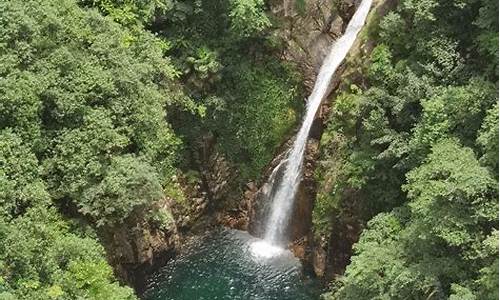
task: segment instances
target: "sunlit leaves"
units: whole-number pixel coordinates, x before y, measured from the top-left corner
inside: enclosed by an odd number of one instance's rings
[[[29,209],[25,215],[7,224],[0,216],[0,291],[1,299],[12,299],[7,297],[7,293],[14,299],[77,299],[81,297],[92,299],[118,299],[136,299],[131,288],[122,287],[113,279],[111,267],[105,262],[104,251],[94,238],[76,235],[69,232],[69,225],[52,209],[38,208],[36,209]],[[6,294],[1,294],[5,282],[8,282]]]
[[[55,1],[0,1],[0,155],[0,297],[26,299],[134,299],[133,292],[118,285],[95,237],[75,234],[75,228],[83,229],[84,225],[72,227],[55,212],[55,207],[94,226],[115,224],[122,221],[135,211],[148,210],[163,197],[163,184],[167,185],[175,167],[180,142],[166,121],[167,109],[173,107],[195,112],[200,108],[186,97],[174,80],[179,74],[164,55],[169,45],[141,29],[140,23],[149,21],[158,10],[169,9],[166,1],[135,3],[128,1],[98,1],[99,8],[129,27],[125,28],[93,9],[82,9],[73,0]]]
[[[403,188],[408,191],[408,196],[412,201],[410,205],[414,217],[424,224],[428,230],[441,238],[451,245],[458,246],[473,242],[478,232],[471,230],[471,227],[485,225],[497,219],[497,213],[495,181],[491,178],[487,169],[481,167],[470,149],[462,148],[454,140],[446,140],[432,147],[432,152],[428,157],[425,164],[407,174],[408,182]]]
[[[231,5],[232,7],[229,15],[231,19],[231,29],[238,35],[245,37],[255,36],[272,25],[263,10],[264,2],[263,0],[231,0]]]
[[[31,206],[43,206],[49,204],[49,196],[45,188],[45,184],[39,176],[38,161],[36,157],[17,135],[8,130],[0,130],[0,215],[7,218],[14,217],[24,213],[27,208]]]
[[[408,193],[409,202],[407,206],[394,210],[390,213],[381,213],[368,222],[368,227],[362,234],[359,242],[354,247],[355,255],[332,298],[337,299],[438,299],[450,294],[452,299],[480,299],[486,295],[495,295],[498,289],[494,280],[498,278],[498,258],[497,231],[486,229],[496,220],[498,208],[495,183],[485,168],[481,167],[470,149],[463,148],[455,140],[446,140],[435,145],[424,164],[408,173],[408,183],[404,186]],[[477,273],[472,273],[471,268],[475,269]]]
[[[146,24],[152,21],[156,13],[165,13],[173,8],[175,2],[172,0],[152,0],[148,1],[118,0],[77,0],[83,5],[91,6],[99,8],[105,15],[109,15],[115,21],[121,24],[130,26],[131,25]]]
[[[499,147],[498,149],[499,141],[499,131],[498,127],[499,121],[499,109],[498,103],[488,110],[487,115],[484,120],[482,124],[477,138],[477,142],[481,148],[483,154],[481,158],[481,162],[488,166],[495,175],[498,179],[498,170],[499,164],[498,159]]]
[[[141,206],[146,207],[161,199],[163,196],[162,188],[154,169],[144,162],[132,156],[124,156],[122,157],[114,157],[110,165],[106,168],[104,177],[101,182],[87,187],[82,194],[78,205],[82,213],[95,219],[97,226],[119,222],[129,216],[134,209]]]

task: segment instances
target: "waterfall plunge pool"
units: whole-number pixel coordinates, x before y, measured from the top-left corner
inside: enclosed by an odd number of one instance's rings
[[[245,300],[249,299],[262,300],[275,299],[306,300],[319,298],[320,291],[318,282],[313,278],[303,273],[301,263],[290,251],[267,245],[262,241],[242,231],[221,228],[201,236],[195,237],[185,245],[182,252],[168,263],[148,280],[147,288],[142,298],[148,300],[193,300],[204,299],[208,300],[217,299]]]
[[[144,297],[148,300],[158,300],[177,299],[181,300],[218,299],[244,300],[249,299],[291,299],[295,300],[318,299],[319,293],[316,282],[302,273],[300,262],[288,251],[275,247],[244,232],[226,229],[221,229],[194,240],[179,257],[169,262],[162,270],[152,277]],[[275,183],[274,175],[270,175],[272,186],[278,185],[271,198],[272,202],[271,213],[266,226],[265,236],[267,241],[279,242],[283,237],[283,233],[290,217],[296,191],[302,175],[303,158],[308,135],[318,108],[328,91],[331,79],[349,51],[364,24],[373,0],[362,0],[343,34],[333,45],[321,67],[311,95],[308,99],[305,117],[291,150],[287,156],[283,179]],[[281,167],[281,162],[272,174],[276,174]]]

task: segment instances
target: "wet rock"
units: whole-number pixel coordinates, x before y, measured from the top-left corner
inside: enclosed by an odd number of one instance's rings
[[[304,160],[304,164],[302,181],[299,185],[294,205],[294,211],[292,217],[292,221],[290,225],[290,239],[295,240],[302,238],[309,234],[312,224],[312,213],[316,192],[316,182],[314,177],[314,173],[316,161],[319,155],[319,142],[314,139],[309,139],[306,148]]]
[[[301,260],[305,260],[307,251],[306,250],[307,244],[307,240],[304,236],[303,238],[296,240],[291,243],[290,243],[289,247],[292,252],[295,256]]]
[[[317,277],[323,277],[325,273],[326,267],[327,258],[327,254],[323,247],[319,246],[320,247],[315,247],[312,257],[312,263],[314,272]]]

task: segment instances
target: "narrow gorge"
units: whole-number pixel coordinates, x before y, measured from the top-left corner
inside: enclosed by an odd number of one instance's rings
[[[190,299],[202,297],[213,299],[314,299],[319,296],[319,284],[309,277],[301,279],[300,263],[287,248],[291,223],[303,221],[291,219],[297,190],[302,178],[304,156],[310,131],[318,109],[330,90],[332,78],[340,65],[344,60],[364,24],[372,4],[372,0],[362,0],[343,33],[332,45],[321,66],[311,94],[308,99],[305,115],[290,149],[285,150],[283,158],[271,172],[268,182],[268,190],[259,201],[263,201],[268,211],[265,215],[265,220],[259,220],[265,227],[261,239],[252,237],[245,233],[227,229],[219,229],[209,233],[200,241],[192,242],[180,257],[174,258],[150,283],[145,293],[145,299]],[[219,270],[214,274],[213,269]]]
[[[498,1],[480,0],[11,0],[0,2],[0,300],[121,300],[276,299],[369,300],[373,299],[498,300],[499,240]]]

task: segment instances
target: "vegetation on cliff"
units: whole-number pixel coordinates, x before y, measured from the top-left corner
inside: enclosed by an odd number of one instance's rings
[[[356,217],[365,228],[354,248],[354,255],[343,276],[333,283],[331,292],[325,298],[337,299],[498,299],[498,13],[498,1],[420,1],[404,0],[372,27],[368,38],[377,44],[367,59],[367,64],[352,82],[344,82],[345,90],[334,101],[331,119],[322,141],[322,165],[318,173],[321,185],[314,213],[315,232],[319,235],[329,235],[334,219],[341,223]]]
[[[164,23],[154,25],[156,31],[170,41],[172,48],[169,52],[177,69],[183,72],[181,76],[187,94],[205,109],[205,117],[201,118],[183,112],[171,118],[172,124],[185,143],[187,162],[195,161],[199,138],[210,131],[216,136],[218,150],[239,170],[241,183],[258,177],[263,168],[273,157],[276,148],[284,139],[296,121],[296,114],[301,100],[299,90],[300,76],[290,64],[281,63],[277,57],[281,45],[280,38],[273,35],[270,21],[264,12],[263,0],[233,0],[229,1],[182,1],[183,14],[174,9]]]
[[[248,178],[257,176],[294,122],[299,82],[289,66],[282,65],[273,58],[278,46],[268,33],[272,24],[263,10],[263,2],[255,0],[207,1],[137,1],[17,0],[0,2],[0,299],[136,299],[131,288],[118,284],[96,233],[125,223],[133,213],[161,229],[172,223],[172,213],[157,203],[169,196],[182,198],[176,175],[197,166],[190,161],[198,141],[207,130],[213,132],[223,153]]]

